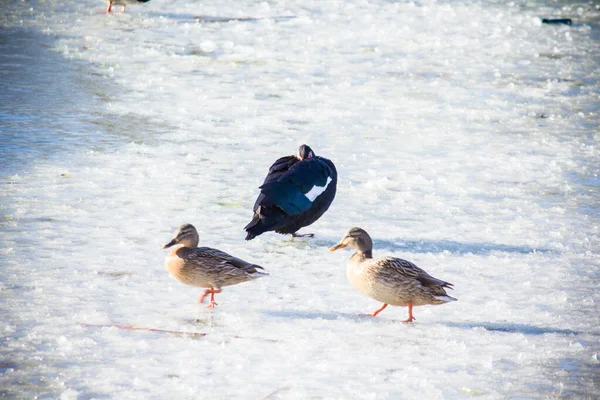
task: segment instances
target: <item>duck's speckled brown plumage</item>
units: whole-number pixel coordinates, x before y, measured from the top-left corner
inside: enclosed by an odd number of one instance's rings
[[[208,247],[190,248],[183,245],[179,245],[172,249],[166,259],[166,266],[169,273],[181,282],[188,285],[206,288],[208,287],[217,288],[233,285],[255,279],[266,274],[259,272],[259,275],[255,275],[261,267],[232,256],[222,251]]]
[[[413,305],[440,304],[447,302],[446,298],[442,300],[439,296],[448,297],[444,287],[451,287],[451,284],[432,277],[414,264],[402,259],[390,257],[365,259],[355,255],[351,258],[347,268],[347,277],[351,284],[360,292],[381,302],[396,306],[407,306],[412,301]]]
[[[411,262],[401,259],[392,257],[372,258],[372,241],[367,232],[360,228],[355,227],[350,229],[339,243],[329,250],[335,250],[345,247],[352,247],[357,251],[351,258],[347,266],[347,277],[350,282],[359,292],[384,303],[384,307],[371,315],[375,315],[389,304],[397,306],[409,306],[409,321],[413,321],[412,312],[412,306],[443,304],[456,299],[447,295],[445,288],[453,288],[451,283],[435,278]]]
[[[172,241],[165,245],[164,248],[173,247],[165,260],[165,265],[169,273],[180,282],[188,285],[210,289],[203,295],[218,293],[221,287],[229,286],[256,279],[269,274],[260,271],[263,267],[250,263],[219,250],[207,247],[197,247],[199,239],[196,229],[190,224],[184,224],[178,228]]]

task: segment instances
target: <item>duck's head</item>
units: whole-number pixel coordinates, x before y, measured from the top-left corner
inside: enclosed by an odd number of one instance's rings
[[[328,249],[331,251],[334,251],[341,248],[350,247],[356,250],[361,253],[368,253],[372,251],[373,244],[371,238],[367,232],[361,228],[357,227],[353,227],[348,230],[340,241],[334,246]]]
[[[183,224],[175,231],[174,238],[170,242],[163,246],[163,250],[177,244],[182,244],[187,247],[193,248],[197,247],[199,240],[198,234],[196,229],[193,225],[189,224]]]
[[[315,156],[313,151],[308,145],[304,144],[298,148],[298,151],[296,155],[297,159],[301,161]]]

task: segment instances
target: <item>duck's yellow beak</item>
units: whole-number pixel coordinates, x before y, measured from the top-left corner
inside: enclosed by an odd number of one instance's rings
[[[334,251],[339,249],[347,247],[345,246],[347,245],[340,243],[339,243],[334,246],[329,248],[329,251]]]

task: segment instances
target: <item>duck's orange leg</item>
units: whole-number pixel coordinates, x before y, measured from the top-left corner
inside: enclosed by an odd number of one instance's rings
[[[211,292],[211,295],[209,305],[208,304],[207,308],[214,308],[217,304],[214,300],[214,296],[216,293],[220,293],[223,291],[220,289],[215,289],[213,288]]]
[[[209,294],[212,292],[212,288],[208,288],[210,289],[206,289],[203,293],[198,299],[199,304],[200,303],[203,303],[204,298]]]
[[[214,300],[214,295],[217,293],[221,293],[222,291],[223,290],[219,289],[210,288],[205,291],[201,298],[201,299],[200,303],[209,292],[210,294],[210,300],[208,305],[207,308],[214,308],[217,304]]]
[[[377,310],[370,314],[361,314],[359,315],[366,316],[371,316],[375,317],[376,316],[388,306],[388,304],[384,303],[381,308],[377,309]]]
[[[413,304],[412,302],[408,302],[408,319],[402,322],[409,323],[415,320],[415,319],[412,313]]]

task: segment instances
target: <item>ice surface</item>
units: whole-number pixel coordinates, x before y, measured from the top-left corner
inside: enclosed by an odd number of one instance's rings
[[[93,12],[105,6],[99,0],[74,2],[38,1],[9,4],[0,18],[3,74],[1,82],[0,305],[4,332],[0,352],[0,395],[21,398],[355,398],[600,398],[600,282],[599,75],[600,8],[594,2],[363,1],[154,1],[109,15]],[[315,232],[315,239],[292,240],[270,232],[246,243],[242,227],[251,219],[251,208],[268,167],[278,157],[294,153],[301,142],[335,162],[339,172],[338,195],[329,212],[302,232]],[[407,309],[390,307],[374,319],[357,316],[380,306],[352,289],[344,275],[350,251],[327,252],[351,225],[364,227],[375,240],[375,254],[409,259],[435,276],[453,283],[458,303],[415,308],[415,324],[402,324]],[[165,271],[163,246],[180,223],[194,223],[204,246],[215,247],[266,267],[270,277],[224,289],[213,312],[195,303],[200,290],[179,284]],[[77,324],[114,324],[207,334],[201,337]],[[540,24],[544,18],[573,18],[572,26]]]

